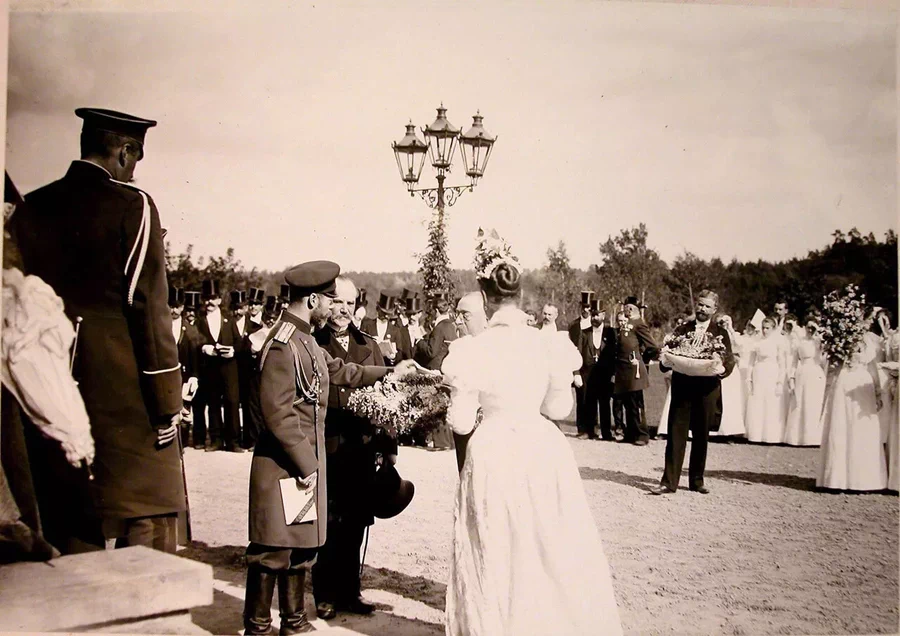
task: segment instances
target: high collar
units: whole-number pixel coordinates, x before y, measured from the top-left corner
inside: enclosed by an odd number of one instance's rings
[[[503,325],[504,326],[526,326],[529,316],[513,305],[504,305],[495,312],[487,324],[491,327]]]
[[[112,180],[112,176],[105,168],[89,161],[80,159],[72,161],[66,176],[82,177],[103,180]]]
[[[287,310],[284,310],[281,317],[282,321],[288,322],[294,325],[302,332],[308,335],[311,333],[311,328],[310,324],[293,314]]]

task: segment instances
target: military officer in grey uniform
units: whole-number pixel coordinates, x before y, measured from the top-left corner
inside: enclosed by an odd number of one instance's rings
[[[263,423],[254,452],[250,474],[248,570],[244,614],[245,634],[271,633],[271,603],[277,580],[282,634],[292,634],[313,630],[304,611],[303,595],[307,574],[326,538],[327,504],[325,472],[325,417],[330,384],[357,387],[373,384],[392,370],[382,366],[362,366],[333,358],[319,346],[311,335],[312,327],[323,327],[331,309],[339,266],[329,261],[313,261],[296,266],[285,274],[291,301],[266,339],[260,358],[260,377],[259,400]],[[300,522],[285,517],[280,480],[293,479],[295,488],[314,491],[315,520]],[[394,368],[393,373],[409,373],[414,366],[413,361],[405,361]]]
[[[75,475],[85,505],[74,508],[62,526],[48,530],[63,553],[104,548],[106,538],[117,538],[116,546],[143,545],[174,553],[176,545],[176,515],[187,509],[177,434],[182,406],[182,372],[169,309],[163,238],[157,208],[148,194],[130,185],[137,162],[142,158],[146,131],[157,122],[109,110],[81,108],[74,113],[83,120],[80,160],[73,161],[64,177],[26,196],[27,210],[12,217],[26,270],[45,280],[63,300],[68,317],[82,319],[73,370],[86,406],[96,447],[92,482]]]

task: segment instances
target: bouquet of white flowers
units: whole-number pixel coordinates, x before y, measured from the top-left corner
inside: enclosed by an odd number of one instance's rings
[[[660,357],[661,364],[681,374],[691,376],[709,377],[724,374],[724,366],[722,362],[722,356],[726,350],[722,335],[713,337],[708,331],[699,337],[694,332],[682,334],[671,334],[665,337]]]
[[[834,290],[824,297],[820,327],[823,350],[831,367],[840,367],[847,363],[852,363],[855,355],[861,350],[863,339],[871,324],[871,320],[866,320],[866,302],[865,295],[861,293],[856,285],[849,285],[842,290]]]
[[[355,390],[348,399],[347,408],[356,415],[367,418],[375,426],[384,430],[394,438],[415,431],[427,432],[433,430],[445,420],[449,403],[448,389],[442,385],[442,375],[410,375],[389,381],[381,381],[371,386]]]

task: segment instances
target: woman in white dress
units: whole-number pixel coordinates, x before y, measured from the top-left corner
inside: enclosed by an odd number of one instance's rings
[[[450,636],[494,636],[536,634],[622,634],[609,568],[569,442],[548,418],[562,419],[572,407],[572,380],[582,362],[576,349],[567,338],[547,338],[527,324],[528,316],[517,308],[520,286],[519,274],[511,255],[501,259],[485,257],[477,271],[490,318],[487,329],[479,335],[453,342],[441,369],[453,391],[447,420],[458,435],[471,432],[480,406],[484,417],[470,438],[461,474],[454,514],[453,554],[446,604],[446,633]]]
[[[900,373],[900,332],[892,328],[891,323],[892,319],[889,311],[881,310],[876,317],[876,322],[883,337],[882,344],[882,352],[879,358],[884,361],[879,363],[879,379],[881,383],[884,406],[882,410],[882,436],[885,440],[888,477],[887,490],[900,493],[900,401],[898,393],[898,373]]]
[[[875,333],[867,332],[858,352],[838,371],[833,385],[826,395],[823,416],[823,429],[817,486],[824,489],[859,491],[877,491],[887,487],[887,469],[883,443],[881,415],[882,401],[876,365],[881,347],[881,339]]]
[[[744,407],[745,403],[744,392],[744,384],[740,373],[732,373],[721,382],[722,412],[721,424],[718,431],[710,432],[710,436],[735,437],[744,437],[746,433]],[[741,337],[735,332],[731,316],[723,315],[716,320],[728,332],[736,362],[739,366],[740,359],[746,355],[743,350]]]
[[[785,338],[775,329],[775,321],[767,317],[762,324],[762,338],[756,342],[751,351],[750,395],[747,402],[746,423],[747,437],[749,441],[763,443],[782,443],[786,417],[783,395],[784,388],[783,381],[786,376]]]
[[[826,381],[825,370],[825,363],[820,340],[817,336],[818,326],[815,321],[809,320],[805,329],[798,337],[793,348],[793,358],[789,373],[789,392],[791,396],[784,437],[784,444],[795,446],[820,446],[822,433],[822,412]]]

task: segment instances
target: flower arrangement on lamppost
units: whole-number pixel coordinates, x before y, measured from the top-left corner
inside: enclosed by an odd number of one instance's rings
[[[402,140],[392,145],[400,174],[411,196],[419,195],[434,212],[429,225],[428,251],[419,255],[420,271],[423,278],[423,289],[427,298],[433,298],[441,294],[453,295],[454,285],[450,275],[450,265],[446,250],[447,243],[445,231],[445,208],[452,206],[463,192],[471,192],[479,179],[484,175],[496,137],[491,135],[484,129],[482,116],[479,111],[474,117],[472,127],[466,132],[453,126],[446,117],[446,109],[442,104],[437,110],[437,117],[434,122],[422,130],[425,142],[416,135],[415,126],[410,122],[406,127],[406,133]],[[445,186],[446,177],[450,172],[457,144],[463,160],[465,173],[470,178],[467,185]],[[426,153],[430,155],[432,165],[436,172],[437,188],[416,188],[424,165]]]

